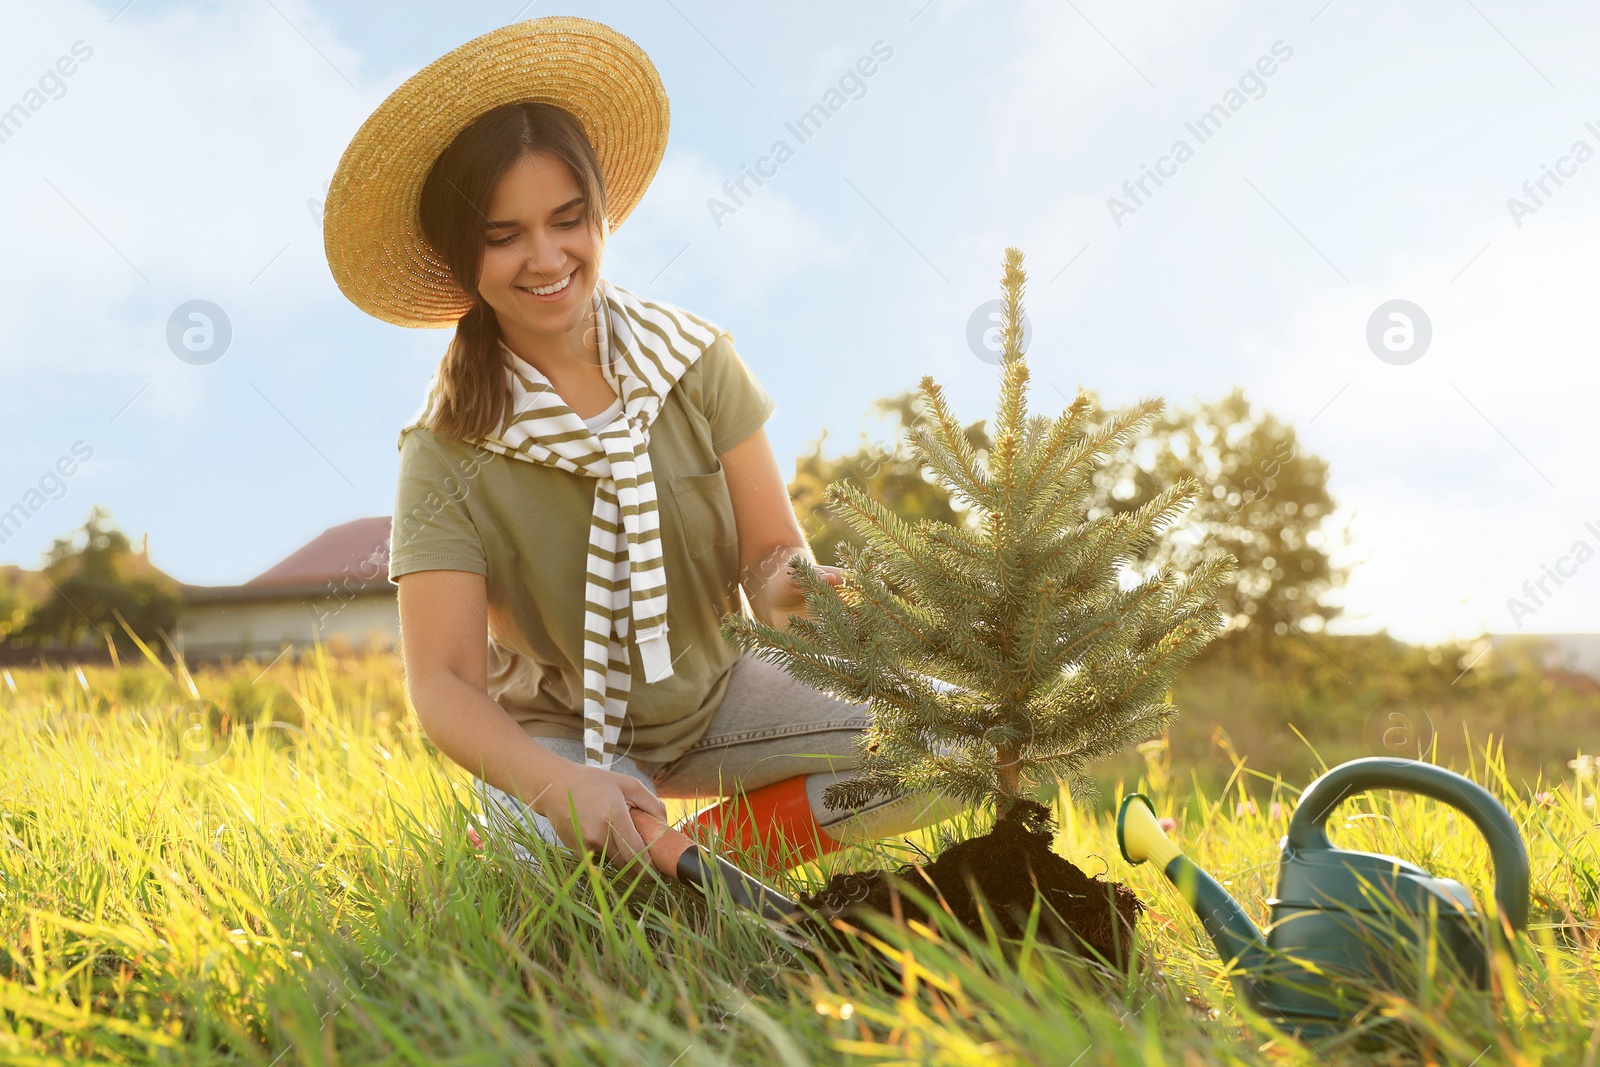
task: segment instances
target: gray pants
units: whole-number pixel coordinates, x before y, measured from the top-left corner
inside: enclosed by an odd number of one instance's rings
[[[856,739],[871,721],[867,706],[841,701],[793,679],[779,667],[746,652],[733,662],[725,695],[702,738],[681,757],[666,764],[618,755],[610,769],[639,779],[657,795],[671,798],[728,796],[737,789],[748,791],[803,774],[814,817],[829,836],[839,841],[863,841],[896,835],[954,815],[963,806],[942,794],[909,794],[880,798],[858,808],[834,809],[823,804],[822,791],[859,767]],[[478,783],[490,829],[503,831],[517,825],[552,844],[561,844],[548,820],[506,792],[482,781]],[[582,739],[534,737],[535,741],[571,762],[584,761]],[[513,851],[529,862],[534,858],[514,842],[515,832],[510,835]]]

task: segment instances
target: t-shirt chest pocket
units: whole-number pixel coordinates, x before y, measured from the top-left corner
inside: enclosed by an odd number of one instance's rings
[[[690,558],[699,559],[715,548],[736,544],[737,532],[732,503],[728,491],[725,469],[719,459],[715,470],[708,473],[678,476],[670,479],[670,496],[677,512],[682,536]]]

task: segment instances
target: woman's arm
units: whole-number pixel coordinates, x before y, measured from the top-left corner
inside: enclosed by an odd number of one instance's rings
[[[398,604],[408,693],[425,733],[441,751],[476,776],[522,800],[550,821],[563,842],[576,849],[572,812],[575,807],[582,846],[623,861],[644,852],[646,846],[633,825],[627,809],[637,807],[665,820],[667,814],[659,799],[634,777],[569,762],[533,740],[487,693],[487,627],[485,578],[473,572],[437,570],[407,573],[398,579]]]
[[[720,454],[735,515],[740,557],[740,579],[756,618],[780,629],[787,629],[787,615],[807,615],[803,593],[787,574],[787,562],[798,554],[815,564],[815,559],[799,525],[787,489],[764,429],[759,429],[743,441]],[[834,586],[843,580],[842,571],[835,567],[817,567]]]

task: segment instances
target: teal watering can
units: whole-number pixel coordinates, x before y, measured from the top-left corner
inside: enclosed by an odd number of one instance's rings
[[[1214,879],[1185,857],[1162,832],[1148,798],[1135,792],[1123,799],[1116,831],[1122,855],[1132,864],[1154,861],[1196,913],[1224,961],[1232,961],[1236,992],[1281,1030],[1313,1039],[1341,1032],[1368,1003],[1360,987],[1396,988],[1408,949],[1430,947],[1452,956],[1463,974],[1479,988],[1489,987],[1489,948],[1471,895],[1459,882],[1438,877],[1395,857],[1335,848],[1324,825],[1337,806],[1356,792],[1382,787],[1430,796],[1466,814],[1487,840],[1494,868],[1494,896],[1502,931],[1526,929],[1530,867],[1520,831],[1504,807],[1486,789],[1442,767],[1411,760],[1371,757],[1344,763],[1318,778],[1303,793],[1282,842],[1276,893],[1267,901],[1272,919],[1265,937],[1236,902]]]

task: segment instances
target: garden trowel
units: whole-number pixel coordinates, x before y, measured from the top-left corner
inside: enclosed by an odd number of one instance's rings
[[[809,943],[795,932],[792,924],[804,914],[796,902],[693,841],[689,837],[640,809],[630,809],[634,825],[646,843],[652,865],[665,876],[692,887],[708,898],[713,898],[719,886],[736,905],[761,917],[786,941],[796,947],[806,947]]]

